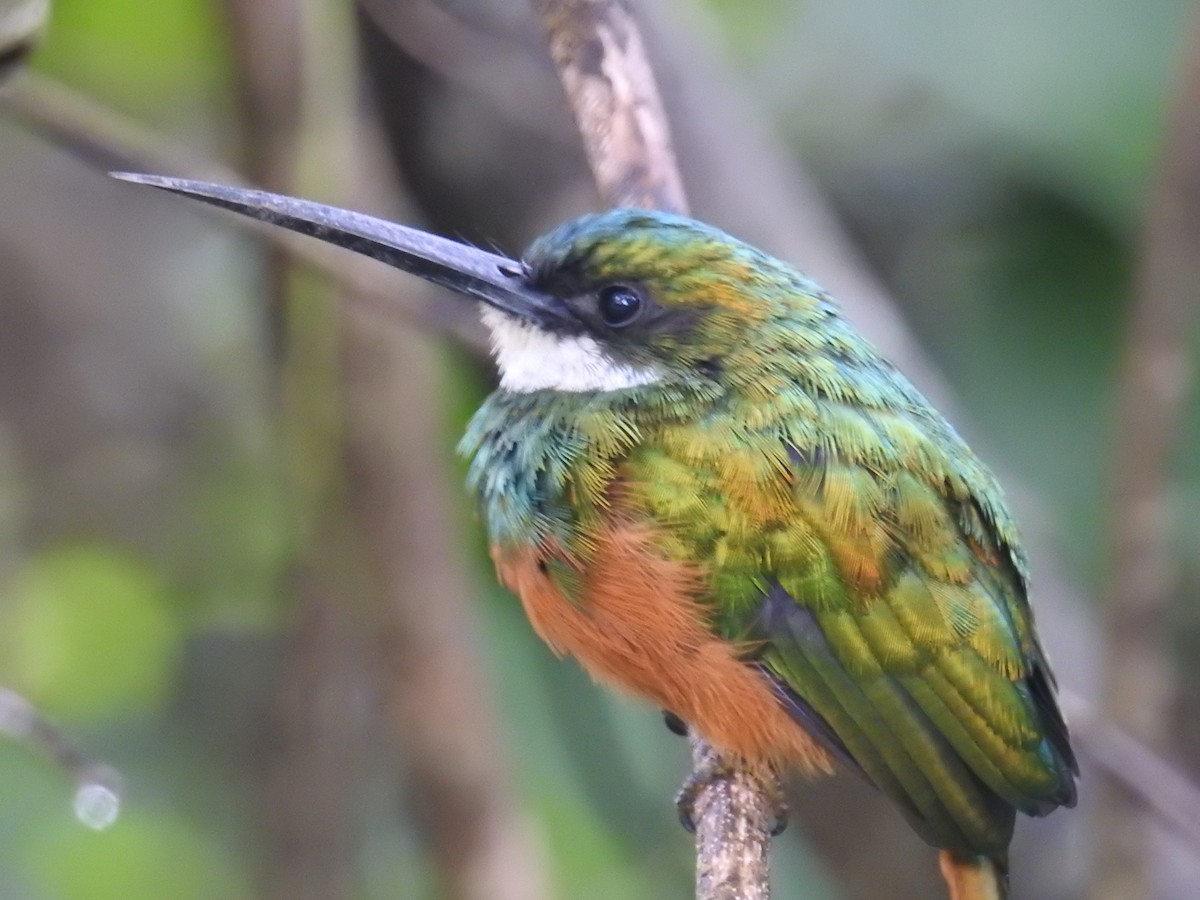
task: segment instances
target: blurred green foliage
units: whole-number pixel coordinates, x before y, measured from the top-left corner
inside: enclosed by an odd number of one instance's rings
[[[32,835],[25,849],[33,876],[46,896],[68,900],[124,900],[135,897],[170,897],[179,900],[210,900],[215,897],[239,900],[252,896],[245,876],[236,869],[228,848],[216,845],[211,835],[177,815],[151,813],[135,808],[124,816],[119,826],[100,833],[80,829],[77,824],[61,820]]]
[[[1036,489],[1082,580],[1103,579],[1110,400],[1143,196],[1186,4],[1179,0],[1116,4],[926,0],[902,4],[709,0],[747,86],[797,151],[811,161],[957,392],[989,459]],[[249,897],[259,856],[254,751],[265,739],[264,712],[285,619],[297,500],[285,490],[260,324],[253,315],[257,286],[233,241],[193,222],[168,228],[158,249],[178,247],[143,276],[163,288],[163,333],[179,328],[180,375],[164,381],[168,411],[148,425],[97,390],[81,399],[94,423],[69,466],[44,433],[14,437],[20,464],[0,535],[17,534],[0,574],[0,684],[19,690],[125,776],[129,790],[121,820],[105,833],[93,833],[69,816],[69,784],[22,745],[0,742],[0,896],[40,900]],[[665,732],[656,712],[600,692],[533,638],[517,604],[494,587],[480,546],[476,577],[482,646],[520,795],[552,860],[551,880],[563,898],[686,897],[693,863],[667,799],[686,763],[682,743]],[[230,58],[217,3],[207,1],[59,0],[35,66],[44,72],[202,148],[230,144]],[[429,897],[435,890],[424,848],[399,806],[393,766],[375,759],[362,793],[359,897]],[[70,481],[73,471],[111,477],[93,452],[111,430],[143,428],[136,436],[150,446],[141,507]],[[800,835],[777,843],[777,897],[836,898],[835,880]],[[448,353],[449,387],[441,397],[449,434],[486,390],[486,377]],[[1183,547],[1195,557],[1200,526],[1200,455],[1187,453],[1177,471]],[[80,176],[66,161],[19,143],[0,126],[0,183],[17,157],[48,180]],[[335,430],[327,395],[312,400],[321,429]],[[66,342],[58,308],[47,347]],[[1200,417],[1192,410],[1186,440],[1200,441]],[[102,296],[79,305],[116,305],[121,298]],[[105,513],[89,509],[98,495],[110,503]]]
[[[21,692],[49,715],[75,719],[100,718],[156,711],[170,692],[179,660],[184,628],[162,586],[146,565],[124,556],[115,548],[94,545],[55,548],[27,559],[8,587],[8,595],[0,604],[0,681]]]
[[[168,3],[145,4],[136,0],[54,0],[49,33],[36,59],[37,67],[117,108],[182,127],[186,123],[212,125],[198,120],[198,113],[213,105],[230,82],[228,44],[223,34],[218,5],[204,0],[174,0]]]

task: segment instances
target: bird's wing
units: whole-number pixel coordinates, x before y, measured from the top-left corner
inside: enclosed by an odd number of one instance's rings
[[[705,561],[711,577],[714,626],[731,639],[745,640],[801,727],[823,724],[814,736],[848,755],[876,785],[893,797],[919,832],[933,844],[965,853],[999,854],[1010,841],[1014,809],[1037,815],[1074,802],[1073,759],[1053,694],[1052,679],[1035,636],[1014,535],[991,477],[940,420],[905,424],[902,417],[880,424],[855,409],[852,415],[796,436],[776,429],[733,431],[717,420],[641,453],[633,475],[655,520],[673,522],[687,556]],[[891,445],[879,450],[884,427]],[[856,443],[853,427],[869,431]]]
[[[752,627],[765,642],[762,660],[773,676],[803,698],[826,720],[868,776],[897,800],[921,832],[935,844],[964,852],[995,853],[1005,848],[1011,836],[1013,808],[1036,816],[1074,802],[1074,763],[1063,721],[1053,697],[1052,677],[1034,633],[1025,584],[1008,522],[996,523],[997,508],[1005,515],[995,486],[961,444],[939,447],[931,440],[922,452],[941,459],[908,465],[840,457],[829,447],[788,448],[792,491],[800,540],[777,555]]]

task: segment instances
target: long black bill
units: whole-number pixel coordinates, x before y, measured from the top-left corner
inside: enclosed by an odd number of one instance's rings
[[[120,180],[145,185],[192,198],[352,250],[484,302],[517,318],[543,325],[551,325],[564,319],[564,308],[550,296],[534,290],[525,283],[519,262],[415,229],[356,212],[263,191],[153,175],[113,172],[111,176]]]

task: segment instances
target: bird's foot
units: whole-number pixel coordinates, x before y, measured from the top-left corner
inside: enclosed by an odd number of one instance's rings
[[[696,830],[696,802],[701,793],[716,781],[747,775],[743,770],[721,759],[708,760],[689,774],[675,799],[679,820],[684,829],[693,834]],[[776,837],[787,828],[789,812],[781,780],[772,772],[758,779],[770,804],[773,821],[769,836]]]

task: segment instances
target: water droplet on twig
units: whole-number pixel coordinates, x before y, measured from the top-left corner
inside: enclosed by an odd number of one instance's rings
[[[121,799],[118,793],[111,785],[98,781],[88,781],[80,785],[74,794],[73,807],[76,817],[85,825],[96,830],[105,830],[115,822],[119,815]]]

